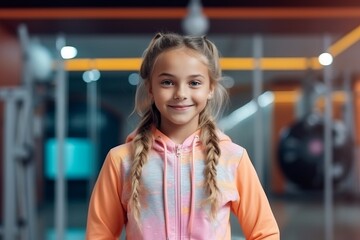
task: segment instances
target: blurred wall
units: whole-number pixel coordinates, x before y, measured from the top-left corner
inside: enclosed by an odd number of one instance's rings
[[[20,45],[18,41],[16,36],[14,36],[9,33],[0,25],[0,90],[4,87],[17,85],[20,83],[21,75],[22,62],[21,61],[21,52]],[[2,218],[2,214],[3,184],[3,147],[4,113],[4,101],[0,101],[0,157],[0,169],[1,173],[0,184],[0,219]]]

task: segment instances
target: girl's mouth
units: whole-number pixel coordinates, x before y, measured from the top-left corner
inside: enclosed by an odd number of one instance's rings
[[[194,105],[169,105],[170,108],[177,110],[186,110],[193,106]]]

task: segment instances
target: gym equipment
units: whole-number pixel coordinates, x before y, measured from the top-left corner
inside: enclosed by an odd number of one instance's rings
[[[323,118],[320,114],[313,113],[296,122],[283,131],[280,137],[278,152],[280,167],[287,178],[298,186],[303,189],[321,189],[324,185],[324,152],[325,148],[324,139],[324,123]],[[353,143],[345,126],[341,121],[334,121],[332,130],[333,142],[333,161],[331,171],[333,182],[335,186],[341,182],[349,174],[353,160]]]
[[[4,133],[3,184],[3,196],[4,200],[3,205],[3,230],[2,235],[4,240],[20,239],[37,240],[36,227],[37,219],[36,215],[35,190],[35,165],[33,157],[34,145],[36,137],[34,133],[34,121],[35,117],[33,100],[35,96],[33,86],[33,71],[28,60],[29,50],[29,40],[25,26],[21,25],[18,30],[22,48],[25,56],[23,76],[23,81],[21,86],[4,88],[0,89],[0,99],[4,101],[5,105]]]

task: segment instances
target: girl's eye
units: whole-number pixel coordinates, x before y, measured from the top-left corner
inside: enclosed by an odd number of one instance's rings
[[[165,86],[169,86],[173,85],[172,81],[168,80],[163,80],[162,82],[161,80],[161,85]]]
[[[201,82],[197,81],[192,81],[188,84],[192,87],[197,87],[201,85]]]

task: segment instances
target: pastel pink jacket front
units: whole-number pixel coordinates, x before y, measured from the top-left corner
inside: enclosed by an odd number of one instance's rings
[[[126,231],[126,238],[130,240],[194,239],[203,240],[231,240],[230,217],[230,211],[236,215],[243,232],[247,240],[270,239],[279,240],[280,236],[279,230],[268,201],[247,153],[245,149],[231,142],[230,138],[218,131],[218,135],[220,139],[221,156],[217,169],[217,181],[220,191],[220,201],[219,210],[214,220],[210,218],[210,208],[201,203],[207,196],[204,190],[204,147],[199,138],[199,132],[194,133],[181,144],[177,145],[161,132],[153,128],[153,145],[147,161],[143,167],[141,181],[141,205],[140,226],[137,225],[128,207],[130,192],[129,176],[131,165],[132,142],[115,147],[109,151],[94,187],[89,206],[86,235],[87,240],[109,240],[118,239],[124,226]]]

